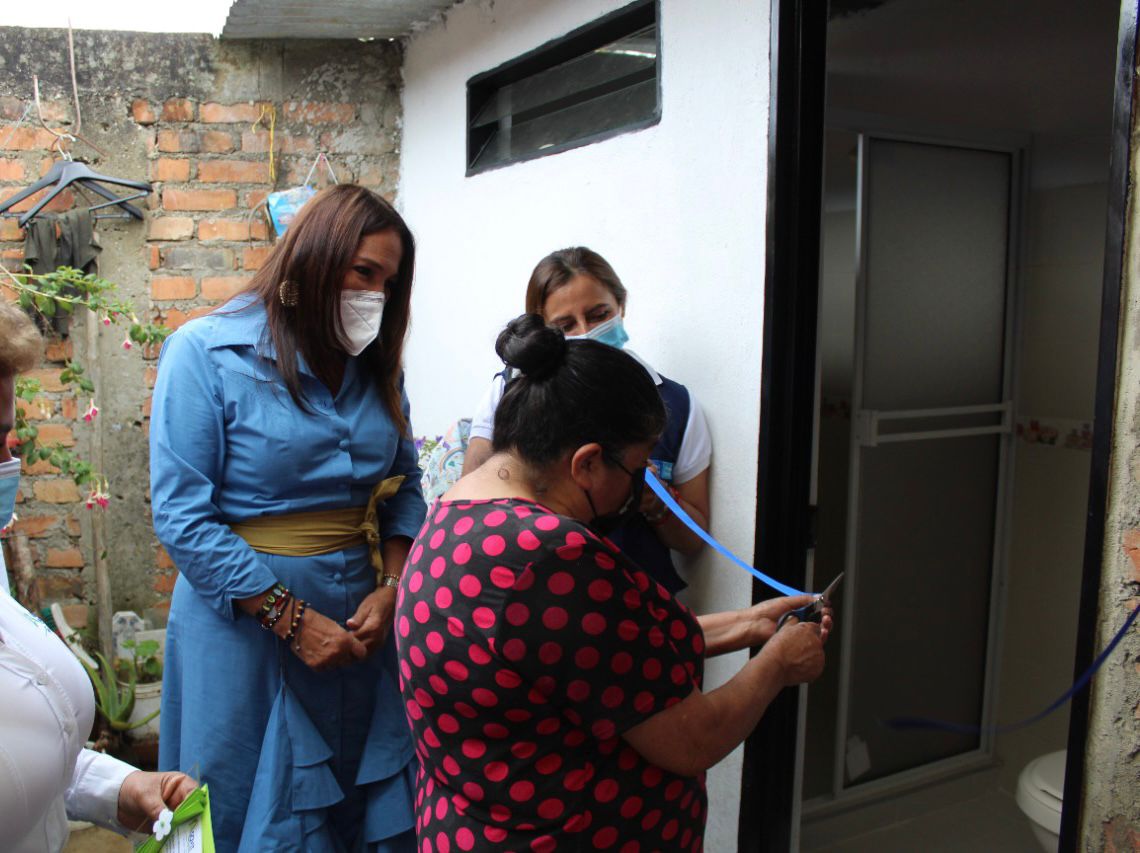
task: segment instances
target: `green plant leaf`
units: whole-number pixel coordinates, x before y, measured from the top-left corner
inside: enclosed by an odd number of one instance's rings
[[[142,726],[159,716],[161,709],[161,707],[134,724],[129,724],[118,730],[121,731],[128,731]]]
[[[54,300],[45,295],[35,295],[35,306],[39,312],[48,317],[53,317],[56,313],[55,308],[56,304]]]

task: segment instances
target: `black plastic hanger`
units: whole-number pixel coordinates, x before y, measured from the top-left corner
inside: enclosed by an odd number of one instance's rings
[[[93,191],[109,201],[92,206],[91,211],[114,205],[121,206],[129,215],[141,220],[144,216],[141,210],[127,202],[147,196],[152,189],[149,183],[97,174],[82,162],[66,159],[55,162],[48,173],[33,185],[0,202],[0,214],[6,213],[14,205],[54,183],[55,187],[19,218],[18,223],[22,228],[41,211],[57,195],[72,184]],[[99,184],[109,184],[128,187],[139,191],[122,198]]]

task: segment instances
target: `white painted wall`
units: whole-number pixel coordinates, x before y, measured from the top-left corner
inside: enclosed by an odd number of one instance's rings
[[[1074,604],[1079,599],[1091,459],[1089,451],[1015,442],[1012,508],[997,718],[1003,721],[1019,720],[1047,706],[1072,681],[1072,662],[1078,616]],[[1019,420],[1034,418],[1064,422],[1092,421],[1103,267],[1107,187],[1104,183],[1034,188],[1027,197],[1025,254],[1021,279],[1022,297],[1016,412]],[[1066,746],[1069,720],[1068,707],[1032,726],[998,736],[996,743],[1004,789],[1015,792],[1018,774],[1031,759]]]
[[[712,532],[739,554],[753,553],[762,338],[768,97],[768,5],[744,0],[661,0],[663,87],[662,120],[657,126],[585,147],[465,178],[465,81],[625,4],[619,0],[472,0],[409,40],[405,65],[404,126],[399,203],[419,242],[419,260],[406,371],[416,433],[436,434],[473,409],[498,365],[492,341],[505,322],[522,311],[525,286],[535,262],[554,249],[585,244],[607,257],[630,290],[627,323],[632,347],[667,375],[689,386],[708,412],[715,447],[712,475]],[[689,567],[692,605],[699,613],[749,604],[750,577],[722,561],[705,556]],[[705,847],[711,850],[734,850],[739,808],[740,750],[709,774],[711,811]],[[742,653],[709,665],[709,685],[721,683],[744,663]]]

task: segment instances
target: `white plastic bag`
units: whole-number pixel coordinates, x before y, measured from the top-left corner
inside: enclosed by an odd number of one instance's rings
[[[284,235],[295,217],[307,201],[315,195],[317,190],[311,183],[318,164],[323,162],[333,183],[339,183],[326,155],[322,152],[317,155],[303,184],[290,189],[271,193],[267,196],[266,203],[273,226],[278,236]]]

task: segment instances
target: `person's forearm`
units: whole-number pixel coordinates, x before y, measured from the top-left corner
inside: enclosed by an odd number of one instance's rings
[[[711,657],[758,645],[762,641],[757,637],[755,619],[750,617],[747,610],[735,610],[702,615],[697,617],[705,638],[705,657]]]
[[[412,542],[410,538],[403,536],[393,536],[382,541],[381,552],[383,563],[383,574],[398,576],[402,574],[410,549]]]
[[[119,829],[116,817],[120,790],[125,779],[133,773],[138,772],[136,768],[108,755],[84,748],[80,751],[73,769],[72,777],[64,794],[65,809],[69,818],[93,822],[102,827],[115,830]],[[123,827],[132,830],[139,827]]]
[[[752,658],[738,674],[721,687],[706,694],[695,690],[688,698],[628,731],[624,738],[646,759],[662,768],[681,775],[694,776],[712,767],[739,745],[757,724],[773,699],[785,685],[784,670],[775,655],[764,651]]]
[[[237,600],[235,602],[240,610],[247,615],[254,616],[259,612],[270,590],[268,589],[256,596]]]
[[[668,547],[690,556],[700,551],[704,544],[703,540],[695,533],[678,517],[671,511],[666,510],[665,516],[653,526],[658,538]],[[701,528],[707,530],[708,526],[707,517],[697,507],[677,496],[678,503]]]
[[[773,700],[786,685],[782,666],[776,656],[762,652],[754,656],[735,678],[704,696],[709,707],[707,713],[708,725],[698,731],[700,772],[713,766],[735,749],[754,729]]]

